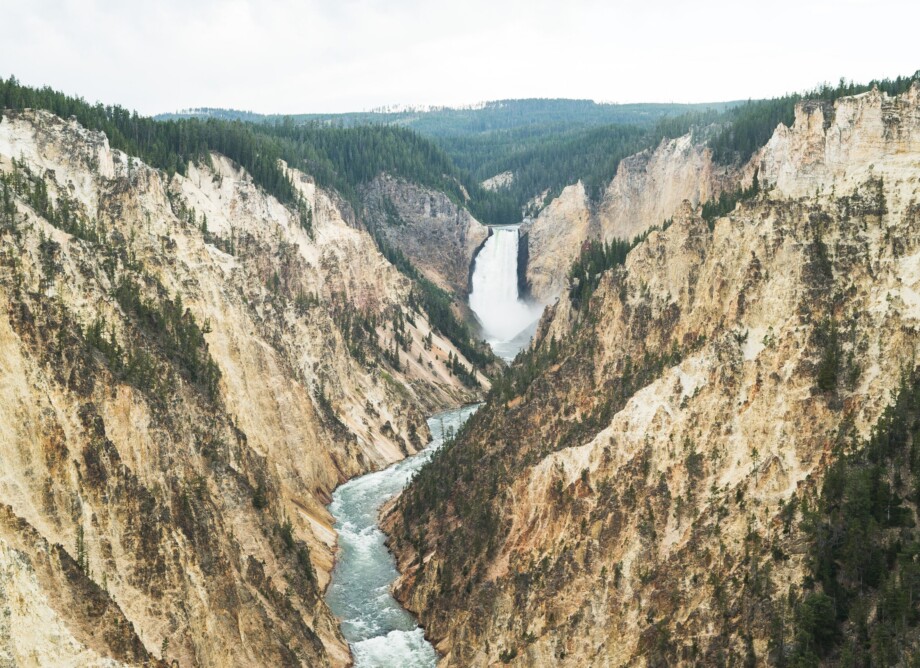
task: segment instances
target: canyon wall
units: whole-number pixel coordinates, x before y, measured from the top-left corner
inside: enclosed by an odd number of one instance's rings
[[[489,402],[406,491],[385,520],[402,574],[396,593],[419,617],[445,657],[441,666],[532,665],[586,666],[775,664],[795,644],[794,603],[808,588],[809,545],[802,528],[825,472],[846,445],[866,438],[920,353],[920,83],[896,99],[874,91],[829,105],[800,104],[794,128],[781,127],[745,170],[748,179],[759,166],[766,189],[710,225],[686,202],[666,229],[653,232],[630,253],[624,265],[602,273],[591,291],[566,290],[545,315],[532,353],[492,394]]]
[[[471,265],[476,252],[481,248],[489,234],[488,228],[477,221],[466,209],[449,199],[445,194],[386,175],[382,175],[366,186],[364,198],[366,204],[368,222],[386,243],[399,250],[432,282],[457,296],[459,308],[464,310],[469,291]]]
[[[178,661],[180,665],[347,665],[347,647],[322,597],[333,564],[334,534],[326,505],[336,484],[414,453],[428,440],[424,413],[476,398],[447,368],[448,355],[463,357],[410,301],[411,283],[384,259],[343,200],[297,171],[288,171],[307,206],[301,214],[262,192],[240,168],[218,154],[172,177],[110,147],[105,136],[44,112],[4,113],[0,126],[2,229],[0,233],[0,459],[0,599],[5,613],[0,628],[0,652],[16,665],[107,665]]]
[[[581,183],[566,188],[525,227],[528,237],[529,262],[527,276],[530,292],[539,302],[550,303],[561,294],[566,285],[568,269],[579,254],[584,243],[589,240],[632,239],[653,226],[660,225],[676,213],[685,200],[695,206],[719,195],[723,190],[733,190],[737,181],[736,170],[714,164],[702,137],[688,134],[675,139],[663,140],[658,147],[640,152],[621,161],[614,178],[608,185],[600,201],[591,203]]]

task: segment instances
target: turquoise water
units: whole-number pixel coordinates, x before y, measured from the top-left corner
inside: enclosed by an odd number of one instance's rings
[[[395,464],[384,470],[350,480],[335,491],[329,509],[334,517],[338,540],[337,560],[326,596],[330,608],[341,621],[342,633],[351,646],[356,668],[387,667],[427,668],[436,666],[438,655],[413,616],[399,605],[389,591],[398,576],[394,558],[384,544],[385,536],[376,524],[380,507],[399,493],[413,476],[479,406],[469,406],[436,415],[427,420],[433,439],[427,447],[416,455]]]

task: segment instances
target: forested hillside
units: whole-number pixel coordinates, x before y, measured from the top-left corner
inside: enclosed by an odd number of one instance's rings
[[[320,128],[334,128],[341,132],[346,128],[387,126],[408,128],[435,141],[450,157],[461,173],[469,173],[474,181],[482,181],[500,172],[513,171],[514,182],[499,195],[485,196],[465,182],[473,201],[471,207],[484,222],[510,221],[509,206],[522,207],[533,198],[549,190],[553,195],[572,182],[583,180],[595,195],[613,175],[620,159],[660,141],[662,136],[673,136],[678,128],[684,133],[690,124],[710,121],[738,103],[688,104],[647,103],[633,104],[603,104],[588,100],[528,99],[494,101],[472,108],[399,111],[384,110],[341,114],[300,114],[287,117],[213,108],[202,108],[176,114],[163,114],[156,118],[164,120],[191,119],[226,119],[259,123],[275,132],[290,133],[292,124],[305,129],[304,134],[316,133]]]
[[[257,183],[283,202],[292,203],[296,200],[294,188],[278,163],[279,158],[315,177],[319,185],[336,189],[358,209],[356,188],[384,171],[445,192],[468,207],[485,222],[500,224],[516,222],[519,216],[513,204],[502,196],[483,190],[455,167],[448,156],[434,144],[415,133],[398,127],[366,126],[351,128],[322,128],[316,125],[297,125],[290,121],[267,125],[198,117],[158,121],[116,105],[91,104],[80,98],[65,95],[48,87],[39,89],[24,86],[13,77],[0,81],[0,109],[42,108],[65,118],[75,116],[84,127],[105,132],[113,146],[171,173],[184,173],[190,161],[207,160],[209,152],[214,151],[229,157],[246,169]]]
[[[192,117],[270,123],[290,118],[295,122],[349,127],[361,125],[399,125],[411,128],[426,136],[437,137],[449,137],[493,134],[506,131],[515,131],[519,137],[541,134],[555,134],[561,131],[614,124],[653,125],[662,118],[710,109],[720,111],[732,107],[736,102],[719,102],[699,104],[655,103],[619,104],[567,99],[535,99],[501,100],[463,108],[447,108],[389,110],[385,108],[371,111],[333,114],[260,114],[249,111],[205,107],[154,116],[158,120],[173,120]]]
[[[772,99],[704,104],[601,104],[588,100],[531,99],[488,102],[481,106],[460,109],[388,110],[339,114],[298,114],[287,117],[213,108],[202,108],[156,117],[171,122],[184,121],[213,122],[224,120],[252,122],[256,133],[276,138],[281,148],[327,183],[345,193],[382,169],[414,179],[425,178],[429,184],[461,198],[461,184],[470,195],[468,206],[482,222],[499,224],[517,221],[520,209],[537,196],[542,200],[555,196],[567,185],[582,180],[591,199],[596,201],[615,174],[621,159],[697,128],[716,126],[709,140],[717,164],[743,163],[766,142],[778,123],[792,124],[795,103],[804,98],[828,102],[877,87],[892,96],[905,91],[918,74],[857,84],[842,80],[835,86],[826,84],[804,94],[791,94]],[[514,178],[497,193],[485,193],[475,183],[508,171]],[[417,135],[433,139],[444,151],[436,152]],[[402,132],[403,127],[418,133]]]

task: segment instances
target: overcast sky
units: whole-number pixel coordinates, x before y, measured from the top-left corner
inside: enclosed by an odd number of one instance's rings
[[[845,77],[858,81],[910,73],[920,68],[920,3],[915,0],[724,0],[636,0],[629,2],[582,0],[469,0],[453,3],[427,0],[0,0],[0,77],[13,74],[26,84],[51,86],[96,101],[121,104],[149,114],[201,105],[280,113],[350,111],[396,104],[460,105],[501,98],[565,97],[620,102],[659,101],[698,102],[773,96]]]

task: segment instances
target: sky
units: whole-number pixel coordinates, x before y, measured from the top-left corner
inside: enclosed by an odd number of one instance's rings
[[[0,0],[0,76],[14,75],[28,85],[48,85],[94,102],[116,103],[149,114],[206,106],[276,113],[363,111],[389,105],[467,105],[488,100],[533,97],[587,98],[608,102],[701,102],[770,97],[845,78],[858,82],[920,70],[920,45],[914,32],[920,23],[920,3],[915,0],[777,0],[771,2],[740,0],[529,1],[473,0],[458,2],[407,0]]]

